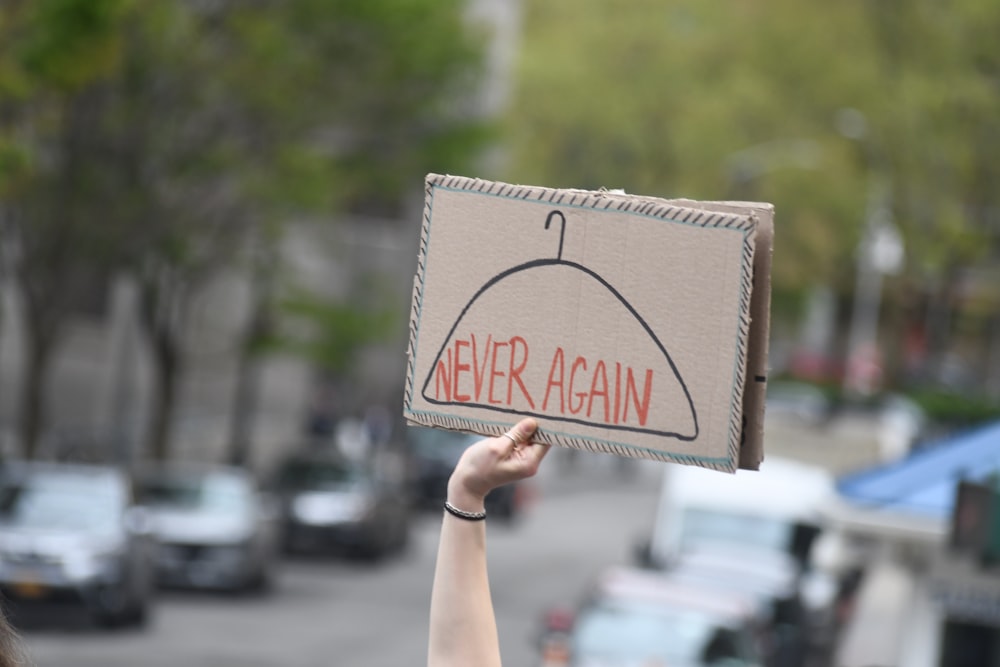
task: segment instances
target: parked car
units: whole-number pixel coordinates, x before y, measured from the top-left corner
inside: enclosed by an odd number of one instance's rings
[[[833,474],[817,466],[779,457],[768,457],[759,471],[739,471],[730,477],[692,466],[669,466],[665,468],[649,543],[641,546],[637,554],[639,565],[674,572],[674,577],[702,580],[706,586],[727,582],[727,587],[752,592],[763,605],[770,609],[770,626],[781,637],[768,652],[768,662],[780,662],[783,654],[800,652],[829,634],[837,577],[816,555],[815,545],[830,539],[823,512],[834,496]]]
[[[298,453],[288,458],[279,466],[274,487],[280,501],[284,547],[287,552],[338,551],[371,560],[405,549],[409,539],[411,512],[404,466],[393,452],[384,452],[361,458],[347,457],[334,450],[317,449]]]
[[[674,562],[669,572],[671,579],[704,590],[738,593],[752,601],[757,611],[761,641],[760,646],[764,664],[774,667],[805,664],[814,632],[813,621],[799,589],[801,579],[798,565],[791,555],[773,550],[748,548],[733,549],[716,546],[700,546],[685,550],[679,559]]]
[[[771,611],[772,602],[792,597],[796,594],[799,577],[798,565],[790,555],[778,552],[744,547],[739,549],[724,548],[716,546],[700,546],[685,550],[681,556],[671,564],[670,575],[674,580],[702,587],[714,587],[743,593],[760,602],[762,612],[768,615]]]
[[[412,458],[415,502],[423,509],[440,510],[447,496],[447,482],[455,466],[465,449],[483,436],[431,428],[411,426],[408,430]],[[496,488],[488,494],[485,500],[485,508],[489,516],[507,520],[515,519],[525,508],[530,493],[526,482],[516,482]]]
[[[147,620],[155,589],[153,577],[153,545],[142,510],[134,504],[132,490],[126,474],[116,468],[96,465],[14,462],[4,464],[0,470],[0,594],[13,601],[15,613],[20,606],[36,604],[81,604],[101,626],[143,625]]]
[[[192,464],[162,464],[144,468],[137,475],[140,499],[150,512],[153,531],[159,542],[157,564],[160,585],[223,590],[264,590],[271,582],[278,551],[278,532],[277,511],[272,502],[262,493],[252,475],[241,468]]]
[[[647,552],[641,556],[649,564],[665,568],[686,549],[706,546],[779,552],[793,557],[804,567],[810,563],[813,542],[824,530],[823,510],[835,495],[833,476],[830,472],[817,466],[785,458],[769,456],[758,471],[740,470],[730,477],[704,468],[673,465],[664,467],[659,501],[655,512]]]
[[[661,574],[615,566],[604,572],[575,609],[552,609],[546,615],[540,645],[540,664],[544,667],[631,667],[635,665],[669,665],[673,667],[727,666],[746,667],[760,665],[758,620],[754,603],[743,595],[688,585]]]

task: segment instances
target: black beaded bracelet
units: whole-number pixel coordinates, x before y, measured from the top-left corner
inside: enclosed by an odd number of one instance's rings
[[[486,519],[486,512],[470,512],[456,508],[447,501],[445,501],[444,506],[445,510],[452,515],[458,518],[469,521],[482,521]]]

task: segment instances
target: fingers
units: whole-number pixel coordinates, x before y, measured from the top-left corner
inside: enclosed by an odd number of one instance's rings
[[[532,418],[524,418],[513,427],[502,437],[511,447],[522,444],[528,443],[537,428],[537,422]]]
[[[534,441],[528,451],[528,455],[533,458],[535,469],[539,465],[551,448],[551,446],[547,444]]]
[[[505,453],[509,460],[516,461],[520,474],[533,475],[544,457],[550,448],[548,445],[531,441],[538,427],[537,422],[531,418],[525,418],[519,422],[502,437],[505,447]]]
[[[449,485],[482,498],[492,489],[507,483],[533,476],[537,472],[539,464],[550,448],[544,444],[531,441],[538,427],[537,421],[526,417],[513,426],[505,435],[481,440],[472,445],[464,452],[452,474]]]

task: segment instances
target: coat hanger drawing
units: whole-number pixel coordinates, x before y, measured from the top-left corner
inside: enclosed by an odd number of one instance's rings
[[[487,280],[466,302],[444,338],[421,388],[422,397],[430,403],[438,405],[464,405],[504,413],[529,416],[615,430],[636,432],[674,438],[684,441],[694,441],[699,435],[697,411],[688,386],[671,356],[657,334],[627,298],[606,279],[588,267],[563,257],[567,223],[565,214],[560,209],[553,209],[546,215],[544,227],[547,231],[557,222],[559,227],[558,248],[555,256],[531,260],[504,270]],[[514,302],[503,299],[501,290],[515,282],[522,288],[524,281],[539,280],[541,271],[551,280],[594,281],[611,296],[611,303],[617,305],[618,313],[602,313],[602,317],[619,317],[640,327],[648,340],[655,348],[654,357],[662,359],[669,371],[665,374],[673,385],[670,395],[679,397],[682,402],[680,409],[684,416],[679,424],[654,426],[607,422],[574,415],[555,414],[532,402],[527,409],[519,409],[485,400],[461,400],[450,394],[444,398],[433,390],[436,374],[451,346],[458,330],[487,301],[501,304]]]

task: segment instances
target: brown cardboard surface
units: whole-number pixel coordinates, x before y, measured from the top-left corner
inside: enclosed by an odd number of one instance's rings
[[[601,191],[559,190],[432,174],[427,177],[423,225],[413,298],[403,414],[410,423],[492,435],[501,434],[524,415],[534,416],[540,424],[536,439],[550,444],[733,471],[739,466],[755,469],[762,456],[763,381],[754,378],[766,377],[772,208],[765,204],[668,200]]]
[[[774,207],[770,203],[748,202],[699,202],[691,200],[670,200],[680,205],[699,206],[707,210],[741,213],[752,212],[757,219],[753,277],[753,290],[750,307],[751,317],[751,328],[748,347],[747,373],[743,399],[743,431],[740,450],[739,468],[757,470],[764,457],[763,448],[763,427],[768,371],[768,346],[770,331],[771,273],[774,231],[773,225]]]

